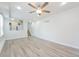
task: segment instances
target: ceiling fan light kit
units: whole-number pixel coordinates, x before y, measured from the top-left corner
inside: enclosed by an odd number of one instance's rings
[[[36,11],[36,13],[39,13],[37,14],[42,13],[41,9],[39,7]]]
[[[48,2],[46,2],[42,5],[39,5],[37,8],[34,4],[30,3],[28,5],[35,9],[35,10],[28,13],[34,13],[35,11],[38,15],[39,16],[43,14],[41,13],[50,13],[50,11],[44,9],[48,4]]]

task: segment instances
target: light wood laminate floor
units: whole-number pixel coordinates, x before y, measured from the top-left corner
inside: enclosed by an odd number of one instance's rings
[[[30,41],[28,38],[24,38],[12,40],[6,40],[6,41],[0,55],[2,57],[74,57],[79,56],[79,50],[77,49],[72,48],[68,47],[55,43],[44,40],[39,39],[34,37],[30,37]]]

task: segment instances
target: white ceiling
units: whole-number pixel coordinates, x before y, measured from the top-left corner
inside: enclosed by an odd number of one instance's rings
[[[9,4],[11,6],[11,10],[12,16],[13,17],[20,19],[31,20],[36,20],[40,19],[40,20],[50,16],[53,15],[63,12],[72,8],[78,7],[79,6],[79,2],[67,2],[67,4],[66,4],[62,6],[61,7],[61,2],[49,2],[48,6],[46,6],[46,9],[52,12],[48,14],[47,13],[41,16],[37,16],[37,14],[35,13],[31,13],[33,14],[27,13],[33,10],[32,7],[29,6],[27,2],[11,2],[13,3],[9,2],[0,2],[0,13],[2,13],[3,14],[5,18],[9,18]],[[21,10],[19,10],[15,7],[20,6],[21,8]],[[41,4],[43,4],[41,2],[39,3],[40,2],[36,3],[36,5]]]

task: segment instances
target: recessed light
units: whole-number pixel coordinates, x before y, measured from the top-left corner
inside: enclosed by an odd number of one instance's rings
[[[21,7],[19,6],[16,7],[18,8],[16,9],[21,10]]]
[[[61,5],[62,6],[68,3],[66,2],[62,2]]]

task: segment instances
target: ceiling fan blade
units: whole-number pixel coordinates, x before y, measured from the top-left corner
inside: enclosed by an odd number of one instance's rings
[[[44,10],[42,12],[50,13],[50,11]]]
[[[35,9],[37,9],[37,7],[30,3],[27,4]]]
[[[36,11],[30,11],[32,12],[28,12],[30,13],[34,13]]]
[[[46,2],[40,7],[41,9],[47,6],[48,4],[48,2]]]

